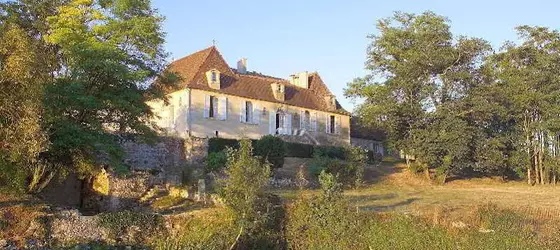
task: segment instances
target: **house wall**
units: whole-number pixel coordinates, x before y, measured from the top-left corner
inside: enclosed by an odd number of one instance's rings
[[[378,154],[384,155],[384,148],[382,142],[368,139],[358,138],[352,137],[351,140],[351,145],[354,146],[361,147],[361,148],[373,151]]]
[[[312,113],[317,112],[317,131],[309,131],[309,134],[315,138],[320,144],[333,145],[341,145],[350,143],[350,116],[333,113],[313,110],[277,103],[268,102],[229,95],[222,95],[216,92],[212,92],[194,89],[184,89],[186,90],[177,91],[169,95],[170,106],[165,106],[162,101],[151,102],[147,103],[152,107],[154,112],[162,118],[154,121],[160,126],[165,128],[182,137],[192,136],[201,138],[210,137],[215,137],[217,131],[219,137],[239,139],[239,138],[246,137],[253,139],[257,139],[265,135],[270,134],[270,111],[275,112],[280,109],[288,113],[292,113],[292,128],[297,129],[300,125],[299,120],[300,112],[307,110]],[[212,95],[218,97],[227,97],[227,116],[225,120],[221,120],[219,118],[205,118],[204,112],[206,95]],[[242,109],[242,101],[251,101],[254,107],[262,112],[254,112],[253,115],[259,115],[258,124],[249,124],[240,122],[240,116]],[[332,134],[326,133],[326,118],[331,115],[335,115],[339,121],[340,130],[339,134]],[[271,121],[275,124],[275,119]]]

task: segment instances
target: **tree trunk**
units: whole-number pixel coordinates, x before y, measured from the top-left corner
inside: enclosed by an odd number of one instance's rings
[[[527,180],[529,185],[533,184],[531,182],[531,167],[530,165],[527,169]]]

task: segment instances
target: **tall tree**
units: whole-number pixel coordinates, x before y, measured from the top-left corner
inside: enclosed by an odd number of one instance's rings
[[[456,38],[452,35],[447,19],[430,12],[419,15],[397,12],[392,17],[380,20],[377,25],[380,34],[369,36],[372,40],[367,52],[366,68],[372,72],[369,76],[353,80],[345,91],[346,96],[365,99],[364,103],[357,108],[357,112],[361,119],[385,128],[388,132],[393,146],[415,156],[417,160],[430,167],[438,167],[445,166],[442,173],[446,174],[449,169],[465,165],[466,157],[465,152],[472,140],[470,125],[465,119],[469,112],[461,108],[468,106],[462,103],[469,92],[479,84],[480,72],[480,65],[491,49],[487,42],[480,39],[461,37]]]
[[[509,42],[505,45],[502,52],[497,54],[491,58],[488,63],[493,70],[496,87],[507,96],[507,104],[511,109],[511,117],[520,132],[517,145],[518,155],[526,155],[518,158],[525,164],[526,176],[529,183],[556,183],[558,168],[557,164],[558,160],[560,117],[560,61],[560,33],[543,27],[519,26],[517,30],[522,42],[519,46]]]
[[[149,120],[153,114],[145,102],[155,94],[160,97],[162,92],[157,90],[151,82],[162,76],[166,54],[163,49],[164,35],[161,29],[162,18],[151,6],[149,0],[73,0],[58,8],[57,14],[48,18],[50,30],[45,40],[59,48],[60,68],[56,73],[56,81],[47,87],[46,103],[48,103],[46,122],[52,145],[53,156],[67,163],[83,167],[80,171],[91,171],[96,152],[102,151],[111,156],[113,166],[119,166],[120,149],[115,138],[108,130],[146,135],[155,135]]]

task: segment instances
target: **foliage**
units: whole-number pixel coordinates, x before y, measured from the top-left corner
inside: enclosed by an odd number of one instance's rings
[[[336,158],[332,158],[328,157],[325,151],[319,151],[322,153],[317,153],[309,165],[309,172],[315,176],[319,176],[324,171],[336,175],[343,184],[349,186],[358,186],[362,184],[365,167],[367,160],[367,156],[364,150],[358,147],[352,147],[350,146],[346,148],[342,148],[342,153],[339,153],[340,148],[336,147],[323,147],[325,148],[329,148],[333,150],[332,152],[338,152],[335,154],[342,154],[345,160],[341,160]]]
[[[222,151],[218,152],[213,152],[209,153],[206,159],[206,163],[205,168],[206,166],[206,172],[211,172],[218,171],[226,167],[227,161],[227,155],[225,151]]]
[[[45,151],[48,145],[46,135],[42,129],[40,119],[43,114],[42,100],[44,92],[43,83],[49,79],[47,67],[42,67],[46,60],[46,56],[41,55],[41,46],[18,25],[10,23],[0,23],[0,173],[0,184],[12,191],[23,192],[29,189],[36,190],[35,186],[28,187],[26,177],[33,175],[36,184],[41,185],[49,183],[43,175],[37,175],[36,167],[45,166],[40,162],[39,154]]]
[[[251,141],[247,139],[241,140],[239,149],[229,149],[226,173],[228,177],[222,184],[221,195],[226,205],[231,211],[234,219],[239,228],[238,238],[235,244],[246,244],[250,245],[252,241],[257,240],[267,229],[266,224],[270,219],[273,209],[269,208],[274,204],[269,203],[264,190],[268,182],[270,174],[270,167],[267,163],[263,163],[258,157],[253,156],[253,149],[251,145]]]
[[[297,143],[287,142],[285,142],[286,148],[286,157],[308,158],[313,158],[313,153],[314,147],[313,145]]]
[[[15,0],[0,3],[0,71],[0,98],[2,102],[0,110],[0,156],[4,173],[12,173],[10,178],[2,176],[0,182],[24,176],[29,182],[18,181],[18,189],[37,193],[56,175],[74,171],[84,177],[97,171],[98,167],[94,162],[95,156],[102,152],[108,154],[111,164],[119,170],[126,170],[120,163],[121,152],[116,139],[108,130],[141,134],[148,140],[155,132],[149,121],[153,115],[146,101],[151,98],[163,98],[162,90],[174,83],[175,77],[169,72],[163,72],[165,55],[163,48],[162,18],[150,5],[150,1],[112,0],[108,1],[54,0],[41,1]]]
[[[210,138],[208,141],[208,153],[215,153],[223,151],[227,149],[228,147],[236,149],[239,148],[239,141],[235,139],[230,139],[214,137],[215,138]]]
[[[349,146],[345,148],[345,157],[348,164],[348,168],[351,169],[354,174],[354,184],[356,187],[362,185],[365,171],[365,167],[368,161],[368,157],[366,151],[359,147]]]
[[[557,97],[560,93],[560,56],[557,52],[560,48],[560,32],[542,27],[521,26],[517,28],[520,38],[520,44],[506,43],[498,53],[490,55],[492,49],[486,41],[477,38],[455,37],[451,32],[448,20],[429,11],[418,15],[398,12],[391,17],[378,21],[379,34],[370,36],[372,42],[368,49],[367,67],[371,73],[365,77],[354,80],[344,92],[349,97],[366,99],[356,110],[359,120],[367,125],[383,128],[388,132],[390,146],[403,151],[431,169],[435,169],[437,178],[444,182],[448,175],[456,176],[478,174],[502,176],[503,179],[516,176],[527,178],[529,183],[545,183],[556,182],[558,170],[554,162],[557,162],[560,102]]]
[[[313,154],[314,152],[314,158],[315,156],[320,157],[326,157],[336,159],[344,160],[346,156],[345,150],[343,147],[329,146],[315,146],[314,149]]]
[[[262,161],[268,161],[273,168],[280,168],[283,166],[286,149],[284,141],[280,138],[272,135],[265,135],[255,142],[255,155],[262,157]]]

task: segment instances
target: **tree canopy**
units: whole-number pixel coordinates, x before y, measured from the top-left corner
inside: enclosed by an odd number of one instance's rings
[[[522,41],[519,45],[509,42],[496,53],[484,39],[455,36],[451,33],[449,19],[430,12],[415,14],[396,12],[392,17],[381,19],[377,25],[378,33],[369,37],[372,41],[368,49],[366,67],[371,73],[350,83],[345,91],[346,96],[365,100],[356,110],[357,116],[367,124],[384,128],[389,135],[390,145],[412,156],[416,164],[427,170],[432,169],[444,180],[447,175],[477,174],[498,175],[505,177],[526,177],[522,171],[538,168],[532,172],[544,172],[538,177],[555,176],[557,170],[552,166],[539,167],[540,162],[555,155],[556,121],[559,114],[557,99],[558,91],[558,32],[546,28],[523,26],[517,28]],[[544,177],[539,183],[550,182]],[[541,156],[544,160],[533,159]]]

